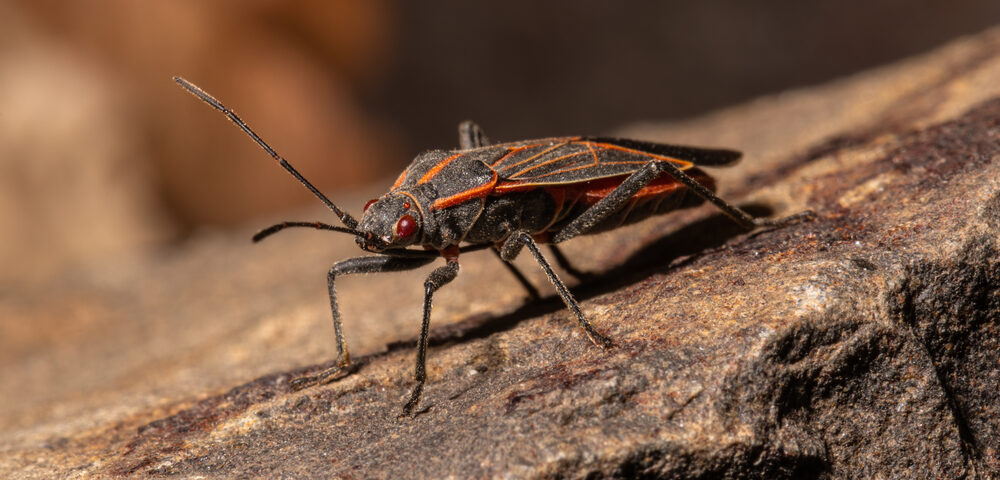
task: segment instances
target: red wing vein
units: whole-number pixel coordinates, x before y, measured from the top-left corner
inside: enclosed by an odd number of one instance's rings
[[[550,164],[556,162],[577,156],[587,152],[574,152],[542,162],[538,164],[516,173],[509,178],[515,178],[521,176],[530,171]],[[556,173],[563,172],[568,170],[559,170],[556,172],[551,173]],[[585,167],[589,167],[592,165],[588,165]],[[539,176],[545,176],[544,174]]]
[[[503,162],[513,155],[522,151],[540,146],[540,144],[533,144],[531,145],[525,145],[511,148],[510,150],[499,159],[491,164],[491,167],[495,167]]]
[[[532,161],[537,158],[558,148],[560,148],[568,144],[568,142],[564,142],[559,144],[556,144],[526,159],[512,165],[502,168],[506,171]]]

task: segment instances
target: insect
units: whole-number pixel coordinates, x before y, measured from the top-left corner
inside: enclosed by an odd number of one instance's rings
[[[292,380],[292,388],[299,389],[331,380],[349,364],[348,349],[343,336],[335,284],[338,277],[351,274],[413,270],[443,257],[445,264],[434,269],[425,280],[422,323],[417,348],[414,385],[402,415],[410,415],[419,402],[426,379],[425,367],[433,293],[457,277],[461,253],[491,248],[534,298],[538,292],[511,263],[526,246],[591,341],[602,349],[612,347],[612,341],[597,331],[584,315],[575,299],[540,251],[538,243],[548,243],[558,263],[570,272],[574,271],[556,245],[577,236],[609,230],[657,214],[710,202],[744,228],[784,225],[811,215],[808,211],[779,220],[759,219],[714,195],[714,180],[697,167],[730,165],[742,155],[732,150],[687,147],[611,138],[564,137],[491,144],[481,128],[469,121],[459,125],[459,150],[433,150],[418,155],[384,195],[367,203],[360,221],[339,208],[269,146],[234,113],[205,91],[181,78],[173,78],[180,86],[223,113],[338,216],[343,227],[319,222],[283,222],[261,230],[252,238],[255,242],[289,227],[304,227],[352,234],[363,250],[377,254],[347,259],[334,264],[328,273],[328,286],[338,358],[335,365],[317,374]]]

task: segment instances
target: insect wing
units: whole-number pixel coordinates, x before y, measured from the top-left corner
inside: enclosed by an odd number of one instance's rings
[[[495,146],[505,148],[508,152],[491,163],[491,167],[496,171],[501,179],[496,188],[500,191],[550,185],[561,185],[586,182],[631,174],[652,160],[672,161],[679,169],[686,170],[696,165],[728,165],[739,159],[741,153],[729,150],[705,149],[608,138],[564,137]]]

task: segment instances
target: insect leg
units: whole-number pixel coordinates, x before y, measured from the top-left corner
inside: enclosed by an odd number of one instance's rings
[[[811,212],[805,212],[780,219],[757,219],[741,209],[723,200],[670,162],[653,160],[624,180],[619,186],[552,237],[552,242],[557,243],[570,239],[589,230],[623,206],[628,200],[661,174],[666,173],[686,186],[697,195],[710,202],[741,226],[748,230],[763,226],[778,226],[798,221],[811,216]]]
[[[555,288],[566,305],[574,314],[593,343],[604,348],[612,346],[612,341],[597,332],[583,314],[578,304],[565,285],[558,277],[542,254],[536,243],[528,233],[522,230],[510,235],[502,247],[501,255],[504,260],[511,261],[518,255],[523,246],[527,246],[532,255],[542,268],[548,278]]]
[[[603,198],[563,228],[551,239],[551,243],[558,243],[575,237],[589,230],[616,211],[644,187],[660,174],[659,162],[653,161],[648,163],[627,178],[609,194]]]
[[[665,172],[676,180],[681,182],[696,194],[714,205],[741,226],[748,230],[764,226],[780,226],[795,222],[812,216],[813,212],[807,211],[778,219],[755,218],[743,210],[723,200],[710,190],[696,181],[671,162],[661,161],[652,161],[647,167],[655,165],[658,172]]]
[[[721,211],[743,227],[749,230],[759,227],[778,227],[792,224],[815,217],[815,213],[811,210],[807,210],[781,218],[774,219],[766,218],[755,218],[743,210],[723,200],[710,190],[699,183],[670,162],[659,161],[654,163],[660,167],[661,171],[665,172],[675,179],[683,183],[698,195],[707,201],[718,207]]]
[[[322,383],[336,375],[349,364],[349,354],[342,332],[341,317],[336,296],[335,283],[336,277],[349,274],[387,272],[415,269],[432,262],[434,257],[420,258],[379,256],[366,256],[351,258],[337,263],[328,271],[328,292],[332,312],[334,332],[338,350],[337,364],[313,376],[304,376],[292,380],[291,387],[295,390]]]
[[[439,288],[453,280],[458,275],[459,265],[456,259],[450,259],[444,266],[436,268],[427,278],[424,284],[425,292],[423,311],[423,316],[416,360],[415,377],[417,383],[411,393],[410,399],[403,407],[403,415],[410,415],[419,402],[426,378],[425,360],[428,343],[432,296]]]
[[[495,246],[492,250],[501,261],[502,263],[526,290],[530,298],[535,299],[541,298],[536,286],[535,288],[526,277],[514,264],[503,259],[499,250]]]
[[[490,143],[483,130],[478,124],[470,120],[467,120],[460,123],[458,127],[460,148],[464,150],[485,146]]]
[[[490,142],[483,129],[472,120],[467,120],[460,123],[458,127],[460,148],[465,149],[469,149],[476,148],[488,145]],[[504,260],[498,249],[493,248],[494,253],[499,257],[504,265],[515,277],[527,291],[532,300],[540,298],[539,292],[513,263]],[[563,255],[559,252],[554,250],[558,264],[574,276],[579,278],[577,271],[570,266]],[[551,248],[555,249],[554,244]]]

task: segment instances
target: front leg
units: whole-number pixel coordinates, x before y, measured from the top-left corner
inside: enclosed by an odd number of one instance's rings
[[[527,246],[532,255],[542,268],[548,278],[566,305],[575,315],[592,342],[603,348],[612,347],[612,341],[597,332],[583,314],[578,304],[565,285],[558,277],[548,262],[544,257],[531,235],[525,231],[521,230],[510,235],[504,243],[501,249],[501,258],[509,262],[514,260],[523,246]]]
[[[351,258],[337,263],[328,271],[328,292],[332,312],[334,332],[338,350],[338,356],[336,364],[315,375],[299,377],[291,381],[292,390],[299,390],[306,387],[322,383],[333,377],[343,370],[349,363],[349,355],[346,343],[343,337],[340,313],[336,296],[335,283],[336,276],[360,273],[370,273],[400,271],[415,269],[432,262],[436,257],[418,258],[384,256],[383,255]]]
[[[412,390],[409,401],[404,405],[402,414],[408,416],[418,404],[426,379],[426,353],[428,345],[430,316],[431,312],[432,296],[439,288],[453,280],[459,272],[459,265],[456,257],[447,257],[447,264],[437,268],[429,275],[424,284],[425,292],[422,321],[417,354],[415,372],[415,379],[417,383]]]

